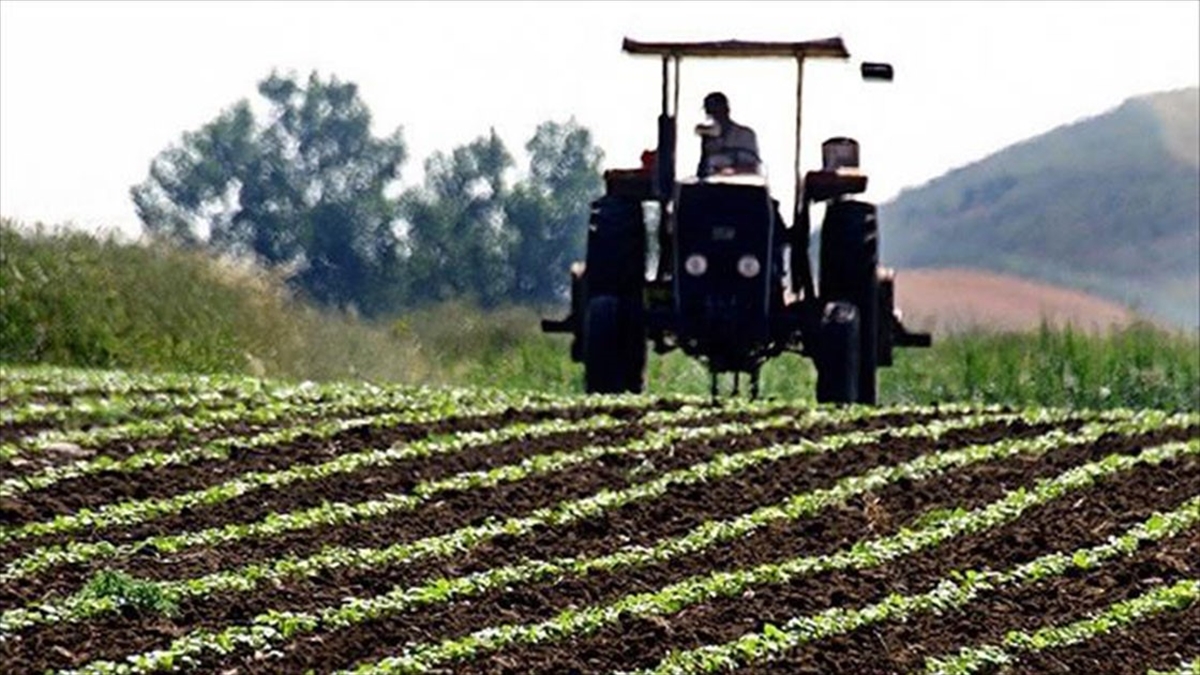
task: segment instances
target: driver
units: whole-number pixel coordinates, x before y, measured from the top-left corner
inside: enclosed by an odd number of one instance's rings
[[[700,162],[697,171],[697,177],[703,178],[716,173],[758,172],[760,160],[755,132],[751,128],[738,124],[731,119],[727,97],[722,92],[712,92],[704,98],[704,110],[712,122],[697,126],[696,131],[702,137]]]

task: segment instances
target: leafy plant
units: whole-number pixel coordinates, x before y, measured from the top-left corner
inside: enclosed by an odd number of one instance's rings
[[[81,590],[80,595],[83,600],[104,601],[111,601],[118,610],[155,614],[170,617],[178,615],[178,603],[166,593],[159,584],[135,578],[122,571],[115,571],[106,569],[96,573]]]

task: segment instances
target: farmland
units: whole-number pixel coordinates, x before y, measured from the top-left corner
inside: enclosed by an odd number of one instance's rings
[[[0,672],[405,673],[918,673],[1200,673],[1200,413],[1153,410],[1024,408],[959,404],[832,408],[780,401],[711,403],[683,396],[584,397],[457,388],[291,383],[235,377],[4,367],[0,376]]]

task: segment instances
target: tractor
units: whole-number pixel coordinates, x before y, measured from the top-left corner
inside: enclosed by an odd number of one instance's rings
[[[812,359],[817,373],[816,399],[827,404],[877,403],[877,368],[891,365],[895,347],[929,347],[931,335],[906,330],[894,305],[894,272],[879,265],[879,231],[875,205],[853,198],[866,191],[867,177],[859,169],[858,142],[841,136],[822,143],[822,169],[800,174],[801,99],[805,61],[816,58],[848,60],[849,54],[840,38],[800,42],[643,42],[624,39],[623,52],[662,59],[661,112],[657,120],[657,148],[643,152],[641,167],[604,172],[605,193],[591,204],[585,258],[570,267],[570,313],[562,320],[542,320],[543,332],[572,334],[571,358],[584,366],[584,383],[588,393],[640,392],[644,388],[648,345],[661,355],[677,348],[708,366],[713,399],[719,395],[718,375],[733,374],[733,393],[737,396],[741,373],[749,376],[751,398],[759,395],[759,373],[764,361],[789,351]],[[680,63],[685,58],[793,58],[797,67],[794,192],[791,226],[783,222],[761,172],[721,172],[701,178],[676,179]],[[810,261],[810,208],[824,203],[817,280]],[[863,62],[859,69],[864,80],[893,80],[891,64]],[[656,244],[657,262],[648,266],[648,244]]]

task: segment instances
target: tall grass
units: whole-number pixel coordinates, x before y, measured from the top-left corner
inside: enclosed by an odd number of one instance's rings
[[[1200,342],[1195,334],[1171,333],[1150,324],[1138,323],[1100,333],[1083,332],[1069,328],[1053,329],[1044,324],[1033,333],[1004,333],[975,330],[940,338],[932,351],[909,351],[899,356],[895,367],[881,377],[889,401],[920,402],[951,400],[1028,405],[1066,406],[1091,408],[1140,407],[1200,410]]]
[[[428,369],[386,334],[347,317],[317,311],[288,296],[280,280],[260,270],[170,248],[121,243],[111,236],[100,238],[81,232],[39,227],[25,230],[8,221],[0,224],[0,362],[48,364],[161,371],[232,372],[290,378],[328,379],[366,377],[390,381],[420,378]]]
[[[32,363],[164,371],[233,372],[287,379],[351,380],[481,386],[566,393],[582,391],[582,367],[569,360],[570,337],[540,333],[538,310],[512,307],[485,313],[465,303],[449,303],[372,324],[341,314],[319,311],[287,295],[281,280],[264,272],[172,249],[119,243],[75,232],[20,231],[6,222],[0,228],[0,363]],[[880,371],[881,403],[929,403],[949,401],[1098,408],[1122,407],[1200,410],[1200,343],[1196,334],[1171,333],[1148,324],[1136,324],[1101,334],[1047,326],[1030,333],[1000,333],[979,329],[935,337],[932,350],[897,350],[895,366]],[[704,366],[678,353],[650,356],[646,379],[649,392],[707,394],[710,382]],[[816,377],[810,361],[786,354],[766,364],[761,378],[764,396],[811,401]]]

